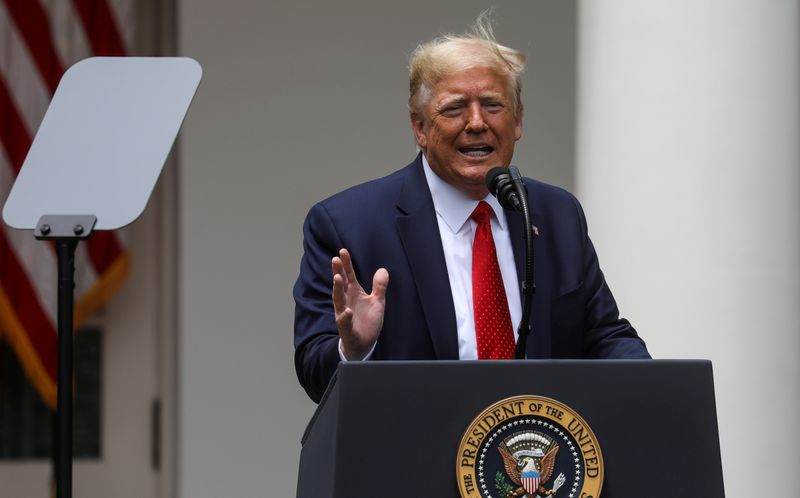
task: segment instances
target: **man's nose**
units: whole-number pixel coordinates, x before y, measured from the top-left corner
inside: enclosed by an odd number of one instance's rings
[[[467,113],[467,121],[466,130],[467,132],[478,133],[486,130],[487,126],[484,120],[482,107],[478,101],[469,105]]]

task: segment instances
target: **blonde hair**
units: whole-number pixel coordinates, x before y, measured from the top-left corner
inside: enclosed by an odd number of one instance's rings
[[[480,15],[468,32],[460,35],[446,34],[419,46],[412,53],[409,64],[409,110],[413,113],[420,113],[432,94],[432,88],[447,75],[477,67],[491,68],[506,78],[515,114],[520,115],[522,111],[521,94],[521,76],[525,68],[525,56],[521,52],[499,44],[495,41],[490,17],[491,11],[487,10]]]

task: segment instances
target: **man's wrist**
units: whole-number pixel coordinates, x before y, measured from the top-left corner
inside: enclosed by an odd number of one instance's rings
[[[348,358],[344,351],[343,343],[340,337],[338,344],[338,348],[339,354],[341,361],[345,362],[352,361],[366,361],[370,359],[373,353],[377,343],[377,341],[370,347],[366,354],[359,358]]]

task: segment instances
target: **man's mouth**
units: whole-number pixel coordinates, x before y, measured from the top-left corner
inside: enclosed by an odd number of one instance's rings
[[[460,153],[470,157],[475,157],[477,158],[487,156],[494,151],[493,147],[486,145],[479,146],[469,146],[461,147],[458,149]]]

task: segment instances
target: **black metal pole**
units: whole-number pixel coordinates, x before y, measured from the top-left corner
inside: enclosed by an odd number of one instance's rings
[[[57,305],[58,355],[57,390],[57,404],[54,447],[55,489],[55,498],[71,498],[72,490],[73,416],[72,380],[73,376],[73,343],[75,250],[80,240],[88,239],[93,232],[98,218],[94,215],[41,215],[33,234],[38,240],[53,241],[56,247],[58,275]]]
[[[536,288],[535,284],[534,265],[535,260],[534,249],[534,240],[539,230],[532,225],[531,215],[527,198],[527,191],[517,167],[511,166],[509,171],[513,181],[513,186],[518,198],[523,218],[525,254],[522,307],[522,314],[518,329],[518,337],[515,349],[515,359],[525,359],[527,355],[527,340],[531,332],[531,321],[532,301]]]
[[[70,498],[72,493],[72,418],[73,410],[72,387],[73,365],[73,313],[74,291],[74,255],[78,240],[74,239],[62,239],[56,241],[58,261],[58,365],[56,441],[56,498]]]

